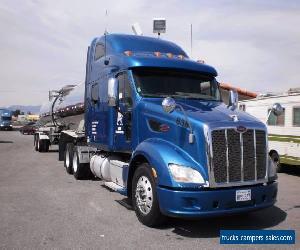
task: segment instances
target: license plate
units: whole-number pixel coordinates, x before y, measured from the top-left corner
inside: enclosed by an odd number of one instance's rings
[[[248,190],[236,190],[236,200],[237,202],[242,201],[247,201],[251,200],[251,191],[250,189]]]

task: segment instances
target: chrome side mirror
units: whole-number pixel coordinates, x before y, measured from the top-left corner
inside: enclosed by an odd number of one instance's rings
[[[280,116],[283,112],[283,108],[280,103],[274,103],[272,107],[272,109],[271,109],[275,116]]]
[[[177,105],[181,110],[185,117],[185,121],[186,121],[190,130],[189,136],[188,140],[190,144],[194,143],[194,135],[192,127],[187,115],[186,111],[184,109],[180,104],[176,104],[175,100],[174,99],[170,97],[167,97],[163,99],[162,104],[163,110],[167,113],[172,113],[175,109]]]
[[[109,78],[108,83],[108,106],[112,106],[113,107],[117,105],[118,89],[118,80],[115,78]]]
[[[232,90],[230,90],[229,95],[228,107],[232,107],[233,110],[237,108],[238,104],[238,93],[236,91]]]
[[[163,99],[162,104],[163,110],[167,113],[171,113],[175,110],[176,106],[176,103],[174,99],[170,97],[167,97]]]

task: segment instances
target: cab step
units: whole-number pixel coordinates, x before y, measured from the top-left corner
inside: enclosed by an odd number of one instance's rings
[[[126,195],[126,190],[127,192],[126,188],[123,187],[113,182],[105,182],[104,185],[108,188],[113,191],[115,191],[123,195]]]

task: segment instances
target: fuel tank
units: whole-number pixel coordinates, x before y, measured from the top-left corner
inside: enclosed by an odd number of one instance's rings
[[[49,101],[41,106],[40,113],[40,122],[42,126],[57,126],[62,127],[66,129],[76,130],[78,128],[79,124],[84,118],[84,84],[80,84],[78,85],[68,85],[57,91],[53,91],[54,95],[49,95]]]

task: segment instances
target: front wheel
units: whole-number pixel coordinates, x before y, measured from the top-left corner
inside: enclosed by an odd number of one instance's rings
[[[155,182],[154,178],[152,174],[150,164],[144,163],[135,171],[132,184],[133,185],[132,192],[132,201],[133,207],[138,218],[140,222],[149,227],[154,227],[163,224],[165,221],[165,217],[161,214],[157,197],[156,190]]]

